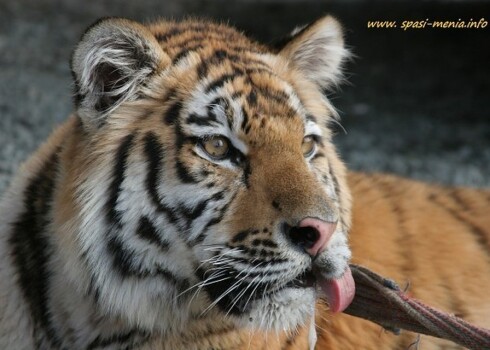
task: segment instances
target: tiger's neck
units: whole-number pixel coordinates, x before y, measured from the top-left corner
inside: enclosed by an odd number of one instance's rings
[[[247,329],[238,329],[232,326],[226,325],[219,321],[210,323],[208,322],[196,323],[193,327],[192,325],[182,333],[173,336],[160,338],[154,338],[147,344],[149,349],[156,350],[181,349],[206,350],[211,349],[234,350],[263,349],[271,350],[288,349],[309,349],[308,334],[308,327],[302,327],[294,332],[265,332]]]

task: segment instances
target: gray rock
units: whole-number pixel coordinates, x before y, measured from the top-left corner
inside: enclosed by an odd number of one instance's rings
[[[409,31],[365,28],[367,20],[409,20],[429,17],[435,19],[471,18],[477,14],[489,13],[487,3],[417,4],[401,2],[391,7],[361,2],[342,4],[317,2],[207,1],[151,0],[127,1],[123,7],[120,1],[104,0],[85,2],[77,0],[0,0],[0,194],[4,190],[19,165],[71,111],[71,79],[68,63],[71,51],[85,28],[99,17],[111,15],[143,20],[165,17],[180,17],[191,14],[220,19],[236,25],[255,37],[268,42],[286,33],[295,26],[311,21],[323,13],[331,12],[345,24],[347,41],[358,57],[347,66],[349,84],[330,96],[340,111],[346,134],[339,127],[335,139],[342,156],[350,167],[357,170],[390,172],[428,181],[475,186],[490,186],[490,118],[488,105],[490,93],[490,47],[488,43],[488,30],[440,30],[430,29]]]

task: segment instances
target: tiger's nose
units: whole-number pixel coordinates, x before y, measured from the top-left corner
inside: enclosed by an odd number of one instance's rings
[[[286,233],[293,244],[307,252],[310,256],[315,257],[325,249],[336,228],[337,223],[328,222],[314,218],[306,218],[301,220],[297,227],[289,227]]]

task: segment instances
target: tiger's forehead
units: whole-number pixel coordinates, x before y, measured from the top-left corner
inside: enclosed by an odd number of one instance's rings
[[[300,97],[286,77],[282,76],[277,68],[282,64],[280,59],[266,48],[252,41],[232,28],[217,24],[192,21],[174,23],[168,22],[155,24],[150,28],[164,50],[172,60],[174,69],[194,72],[187,86],[183,87],[187,96],[184,108],[187,116],[187,129],[196,135],[218,133],[231,137],[230,132],[259,137],[262,132],[269,132],[268,121],[273,118],[283,118],[282,124],[287,130],[282,134],[304,136],[305,128],[313,129],[318,135],[321,129],[315,126],[304,107]],[[178,84],[186,84],[184,80],[179,80]]]
[[[242,139],[247,139],[255,143],[262,143],[266,140],[277,141],[283,137],[292,138],[296,135],[301,139],[304,135],[306,127],[312,124],[306,117],[306,113],[292,87],[284,81],[273,77],[268,73],[260,73],[250,75],[237,72],[229,73],[224,72],[213,74],[197,83],[191,93],[190,98],[184,105],[184,115],[188,116],[185,124],[188,131],[194,135],[201,136],[212,134],[219,134],[227,136],[230,140],[235,140],[237,135]],[[244,153],[246,146],[237,141],[234,145]],[[281,119],[281,123],[271,122],[277,118]],[[229,78],[229,82],[221,83]],[[321,133],[317,129],[317,134]]]

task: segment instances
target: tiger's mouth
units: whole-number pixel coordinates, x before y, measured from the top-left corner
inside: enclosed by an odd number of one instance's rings
[[[228,268],[224,273],[215,275],[202,267],[196,270],[198,278],[202,281],[204,289],[212,301],[210,302],[228,314],[240,315],[245,313],[252,308],[253,302],[257,300],[263,300],[267,298],[291,288],[300,289],[316,288],[317,284],[317,278],[311,269],[305,270],[292,279],[287,282],[276,281],[272,283],[255,283],[243,280],[240,272],[232,268]]]
[[[316,283],[317,279],[313,272],[310,270],[305,270],[304,272],[300,274],[292,280],[285,285],[284,288],[307,288],[316,287]]]
[[[340,277],[334,279],[326,278],[322,272],[317,270],[307,270],[299,275],[283,287],[284,288],[290,287],[291,288],[314,288],[319,287],[320,295],[325,298],[329,305],[329,309],[334,313],[341,312],[347,308],[353,300],[355,293],[355,285],[350,268],[348,266]]]
[[[287,292],[288,289],[312,289],[312,292],[319,291],[319,295],[324,297],[327,301],[332,312],[341,312],[352,302],[355,292],[355,287],[351,272],[348,266],[341,276],[333,279],[325,276],[320,270],[313,268],[306,269],[288,282],[284,283],[277,281],[274,283],[253,283],[240,278],[241,273],[234,269],[230,268],[223,274],[214,276],[200,267],[197,272],[210,299],[212,304],[218,307],[227,314],[238,315],[245,314],[253,308],[254,301],[261,300],[265,300],[270,297],[273,298],[281,292]]]

